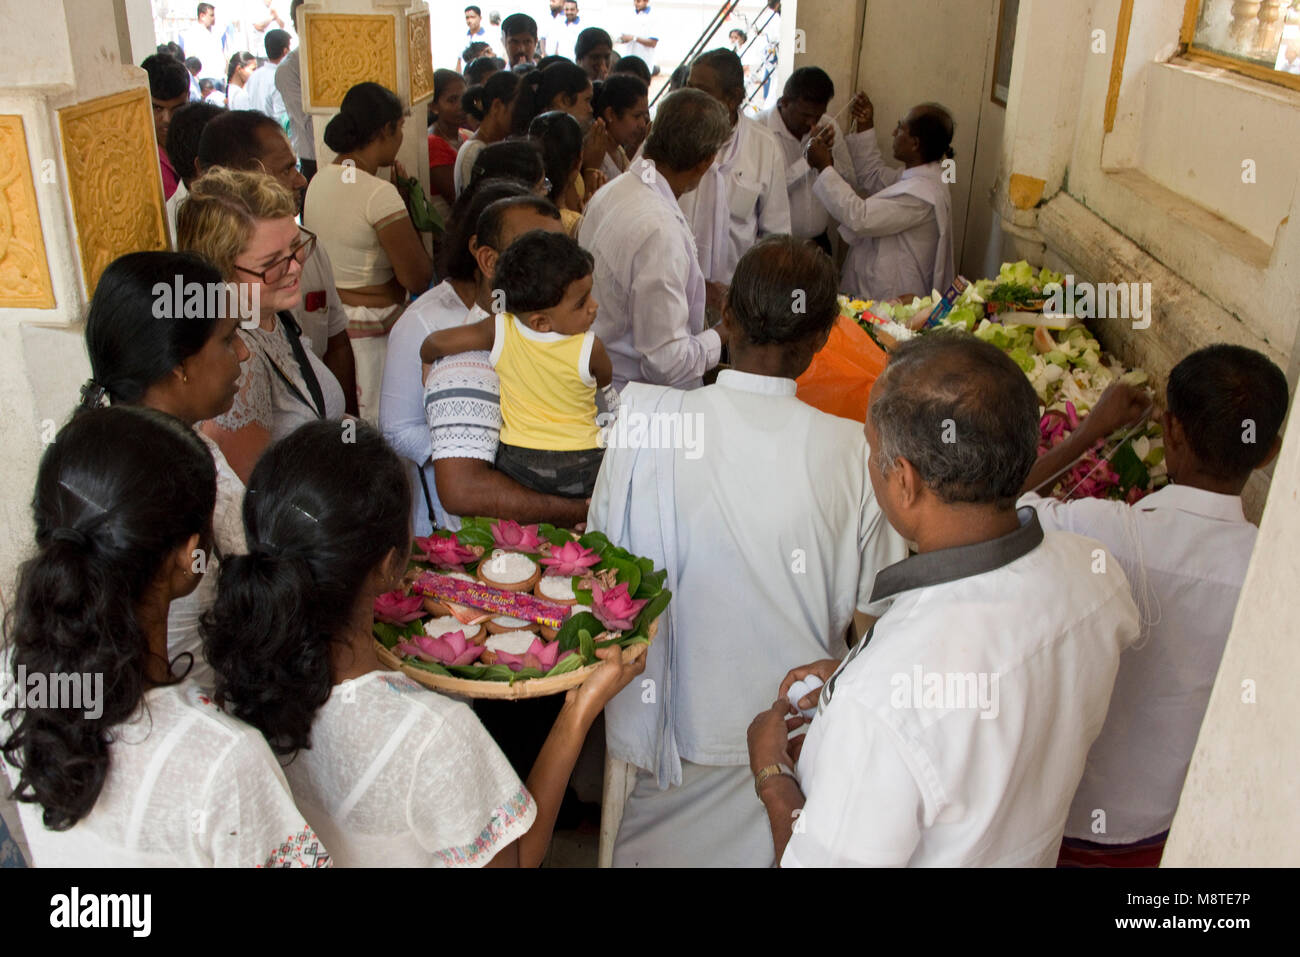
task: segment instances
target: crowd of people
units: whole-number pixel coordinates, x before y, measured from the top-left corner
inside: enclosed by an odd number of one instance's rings
[[[435,73],[428,128],[431,195],[444,226],[426,245],[417,181],[398,164],[410,109],[379,83],[353,85],[321,135],[335,159],[317,168],[294,49],[266,24],[267,66],[237,50],[226,68],[226,106],[190,100],[191,70],[167,49],[145,60],[174,250],[127,253],[104,270],[84,330],[92,373],[75,412],[43,455],[34,496],[35,552],[20,570],[3,652],[9,674],[104,674],[102,715],[62,707],[10,709],[0,750],[37,865],[536,866],[544,859],[583,740],[603,713],[609,753],[637,768],[613,853],[617,866],[1149,864],[1159,860],[1256,536],[1240,504],[1245,481],[1276,454],[1289,399],[1286,378],[1265,356],[1237,346],[1209,346],[1181,360],[1161,403],[1170,486],[1138,502],[1057,500],[1037,493],[1099,440],[1149,414],[1154,398],[1125,383],[1110,387],[1068,440],[1039,458],[1039,399],[1010,357],[967,334],[930,334],[899,346],[872,387],[865,427],[801,403],[794,383],[828,342],[841,291],[888,300],[946,288],[956,274],[944,161],[952,157],[953,116],[934,102],[914,106],[891,131],[893,165],[883,157],[870,98],[857,92],[834,117],[832,79],[814,65],[794,71],[769,111],[746,116],[747,66],[732,45],[700,53],[650,117],[652,4],[635,0],[636,25],[616,36],[582,24],[575,1],[565,0],[545,29],[526,13],[505,16],[496,35],[471,5],[461,61]],[[593,677],[545,709],[492,717],[383,668],[373,640],[375,598],[402,586],[413,539],[475,515],[596,530],[665,571],[672,598],[649,652],[631,664],[607,648]],[[247,289],[250,315],[159,309],[159,288]],[[611,442],[618,425],[635,417],[697,423],[698,442]],[[520,748],[516,726],[542,713],[550,734]]]

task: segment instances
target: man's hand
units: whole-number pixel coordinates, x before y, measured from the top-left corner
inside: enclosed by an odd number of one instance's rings
[[[1152,398],[1145,390],[1117,380],[1108,387],[1083,422],[1095,438],[1103,438],[1120,429],[1135,425],[1146,417],[1153,408]]]
[[[619,36],[618,42],[624,44],[632,42],[634,38],[633,34],[624,33]]]
[[[832,164],[831,145],[824,139],[814,135],[807,146],[807,160],[810,167],[819,172],[823,170]]]
[[[791,686],[811,674],[819,677],[824,685],[834,673],[841,663],[838,659],[824,659],[791,670],[782,681],[778,692],[782,700],[786,700],[786,696]],[[818,703],[820,688],[817,691],[802,698],[799,702],[799,709],[814,708]]]
[[[605,648],[597,649],[596,654],[602,664],[582,685],[566,693],[566,704],[574,707],[585,717],[594,718],[614,696],[644,671],[649,648],[632,662],[624,662],[621,648],[615,644]]]
[[[790,744],[791,721],[797,727],[806,721],[783,698],[776,701],[773,706],[755,717],[748,728],[747,737],[751,771],[756,775],[762,768],[777,764],[795,765],[798,755],[792,755]],[[794,711],[795,718],[788,717]]]
[[[850,110],[855,130],[859,132],[871,129],[874,123],[874,107],[865,92],[858,92],[850,103]]]

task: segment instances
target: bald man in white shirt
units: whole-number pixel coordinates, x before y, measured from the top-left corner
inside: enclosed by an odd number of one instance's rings
[[[640,156],[629,169],[596,192],[586,208],[579,235],[580,244],[595,256],[594,294],[600,305],[593,329],[604,344],[613,362],[613,385],[619,389],[631,381],[690,388],[701,386],[703,373],[718,363],[723,340],[719,329],[705,329],[706,287],[691,229],[677,202],[695,188],[708,172],[718,149],[731,132],[724,109],[704,92],[681,89],[665,98]]]
[[[740,257],[759,239],[769,235],[790,233],[791,223],[784,154],[774,135],[764,125],[739,114],[744,95],[744,74],[739,58],[730,49],[720,48],[701,54],[692,64],[687,85],[710,95],[725,107],[733,131],[697,190],[681,198],[680,204],[695,234],[701,268],[707,282],[728,285]]]
[[[1038,399],[1020,369],[1001,351],[972,337],[930,336],[900,346],[872,390],[867,422],[869,480],[887,520],[919,553],[879,572],[870,600],[893,603],[843,662],[827,660],[792,670],[778,690],[779,700],[753,720],[747,737],[755,787],[766,809],[780,866],[1054,866],[1070,803],[1107,712],[1121,655],[1139,637],[1138,615],[1123,571],[1098,542],[1065,532],[1044,532],[1033,509],[1016,510],[1016,497],[1037,456]],[[813,673],[827,683],[798,704],[818,708],[806,736],[786,737],[805,722],[785,696],[794,681]]]

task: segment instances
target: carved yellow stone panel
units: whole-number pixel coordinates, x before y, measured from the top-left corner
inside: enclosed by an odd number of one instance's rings
[[[312,107],[338,107],[348,89],[360,82],[369,81],[379,83],[397,94],[396,32],[394,16],[319,14],[307,13],[305,19],[305,30],[309,78],[309,102]]]
[[[410,103],[413,104],[434,94],[434,86],[431,47],[430,15],[427,11],[422,13],[407,16],[408,59],[410,79]]]
[[[149,89],[141,87],[58,110],[65,166],[86,292],[91,296],[104,269],[113,259],[132,251],[166,250],[168,245],[159,160],[155,142]]]
[[[55,304],[22,120],[19,115],[1,115],[0,120],[0,307],[51,309]]]

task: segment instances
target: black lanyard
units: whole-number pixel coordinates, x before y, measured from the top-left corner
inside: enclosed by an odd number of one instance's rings
[[[298,399],[314,411],[319,419],[327,417],[323,393],[313,368],[301,343],[301,330],[292,314],[286,310],[277,314],[283,327],[303,379],[311,395],[312,402],[308,400],[294,382],[272,361],[273,368]]]

